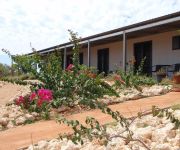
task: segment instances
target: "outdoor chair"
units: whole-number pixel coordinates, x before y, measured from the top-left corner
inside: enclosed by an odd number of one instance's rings
[[[152,77],[154,78],[159,82],[161,82],[163,78],[167,77],[168,75],[168,67],[171,65],[155,65],[153,66],[152,67]]]

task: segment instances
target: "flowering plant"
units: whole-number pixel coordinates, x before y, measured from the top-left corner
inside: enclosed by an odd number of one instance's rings
[[[40,89],[36,92],[32,92],[30,96],[27,98],[26,98],[22,96],[21,96],[15,101],[16,105],[18,105],[25,109],[26,109],[31,112],[35,112],[34,111],[38,113],[41,113],[44,118],[45,116],[45,119],[48,119],[49,117],[49,113],[51,101],[53,100],[53,95],[51,90],[45,89]]]
[[[66,69],[66,71],[73,71],[71,70],[75,67],[74,66],[73,64],[69,64],[69,65]]]

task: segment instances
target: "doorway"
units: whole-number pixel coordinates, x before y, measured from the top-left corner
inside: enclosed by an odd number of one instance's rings
[[[97,51],[97,68],[99,72],[99,73],[104,72],[106,74],[108,74],[109,70],[109,49],[107,48],[105,49],[101,49]]]
[[[142,69],[142,73],[144,74],[151,75],[152,73],[152,41],[148,41],[144,42],[136,43],[134,45],[134,51],[135,63],[134,68],[135,70],[133,71],[137,71],[139,66],[140,66],[142,60],[145,59],[145,61]]]

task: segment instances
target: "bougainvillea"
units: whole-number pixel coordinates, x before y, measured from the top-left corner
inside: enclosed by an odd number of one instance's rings
[[[37,93],[38,93],[38,95],[39,99],[40,99],[45,102],[50,102],[51,101],[53,97],[52,96],[52,91],[47,89],[39,89]]]
[[[66,69],[66,71],[73,71],[71,70],[75,67],[74,66],[73,64],[69,64],[69,65]]]
[[[40,113],[42,113],[47,120],[49,117],[49,113],[51,101],[53,100],[53,95],[51,90],[45,89],[40,89],[36,92],[32,92],[30,96],[28,98],[26,97],[21,96],[15,101],[16,105],[20,106],[25,109],[26,109],[30,112],[35,112],[33,111]]]
[[[25,101],[23,96],[20,96],[15,102],[17,106],[18,104],[18,106],[24,103]]]

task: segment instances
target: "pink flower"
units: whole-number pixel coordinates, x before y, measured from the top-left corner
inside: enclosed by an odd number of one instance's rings
[[[25,101],[24,102],[24,97],[21,96],[15,101],[16,105],[20,105],[24,103]]]
[[[38,99],[37,103],[38,107],[42,107],[41,106],[43,102],[42,99]]]
[[[30,96],[30,101],[33,101],[36,96],[36,93],[34,91]]]
[[[73,64],[69,64],[69,65],[66,69],[67,71],[71,71],[74,67],[74,65]]]
[[[48,102],[52,100],[53,99],[52,92],[51,90],[45,89],[39,89],[38,91],[38,95],[41,100],[43,101],[47,101]]]

